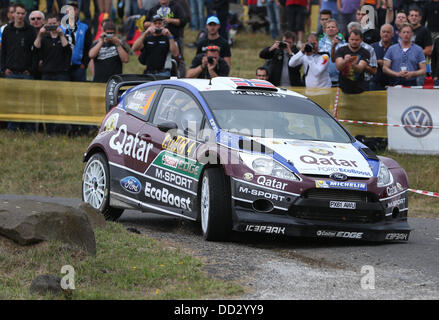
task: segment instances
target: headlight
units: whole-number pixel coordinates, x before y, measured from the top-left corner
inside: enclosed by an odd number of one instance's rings
[[[267,157],[262,157],[259,155],[253,155],[245,153],[240,153],[240,157],[246,166],[250,168],[258,174],[263,175],[268,175],[282,179],[294,181],[300,181],[300,178],[294,173],[290,171],[281,165],[271,158]]]
[[[377,185],[379,187],[383,187],[389,185],[393,183],[393,177],[389,169],[380,161],[379,170],[377,178],[378,178]]]

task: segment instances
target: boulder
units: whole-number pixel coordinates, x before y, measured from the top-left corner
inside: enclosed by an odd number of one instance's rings
[[[45,294],[50,293],[54,295],[57,295],[65,293],[64,292],[61,286],[61,278],[57,276],[48,274],[50,275],[41,275],[36,277],[32,282],[30,288],[30,292],[34,294]]]
[[[102,213],[98,210],[89,205],[88,203],[83,202],[79,205],[78,209],[83,211],[88,217],[91,223],[93,230],[96,228],[104,228],[106,225],[106,221]]]
[[[0,234],[22,245],[26,245],[36,243],[45,240],[58,240],[81,248],[91,255],[96,255],[96,243],[92,225],[88,216],[84,211],[77,208],[70,207],[57,204],[28,200],[0,200]]]

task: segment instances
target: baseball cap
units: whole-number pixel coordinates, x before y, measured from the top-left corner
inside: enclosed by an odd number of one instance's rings
[[[219,19],[215,16],[212,16],[208,18],[206,22],[206,24],[213,23],[220,25],[220,23]]]
[[[163,20],[163,17],[161,15],[157,14],[153,16],[151,20],[153,22],[160,20]]]

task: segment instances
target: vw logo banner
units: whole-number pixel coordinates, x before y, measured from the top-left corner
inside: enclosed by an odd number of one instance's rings
[[[439,129],[431,128],[433,126],[439,126],[439,89],[406,88],[392,87],[387,89],[387,123],[407,125],[407,127],[388,127],[388,149],[400,152],[422,154],[439,154]],[[418,127],[408,127],[410,126],[420,126]]]

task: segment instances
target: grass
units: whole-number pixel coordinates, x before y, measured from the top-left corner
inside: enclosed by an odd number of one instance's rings
[[[64,248],[61,243],[54,241],[44,242],[32,246],[22,247],[0,237],[0,300],[7,299],[63,299],[67,298],[72,299],[199,299],[231,296],[243,293],[242,287],[238,284],[208,277],[203,270],[203,265],[201,261],[183,252],[177,248],[171,248],[166,243],[141,235],[134,234],[126,231],[122,225],[115,223],[107,223],[107,227],[95,230],[97,249],[97,255],[93,258],[80,251],[70,251]],[[36,276],[46,274],[53,274],[62,278],[61,269],[62,265],[72,265],[75,271],[75,288],[70,296],[65,297],[41,296],[29,293],[30,284]]]

